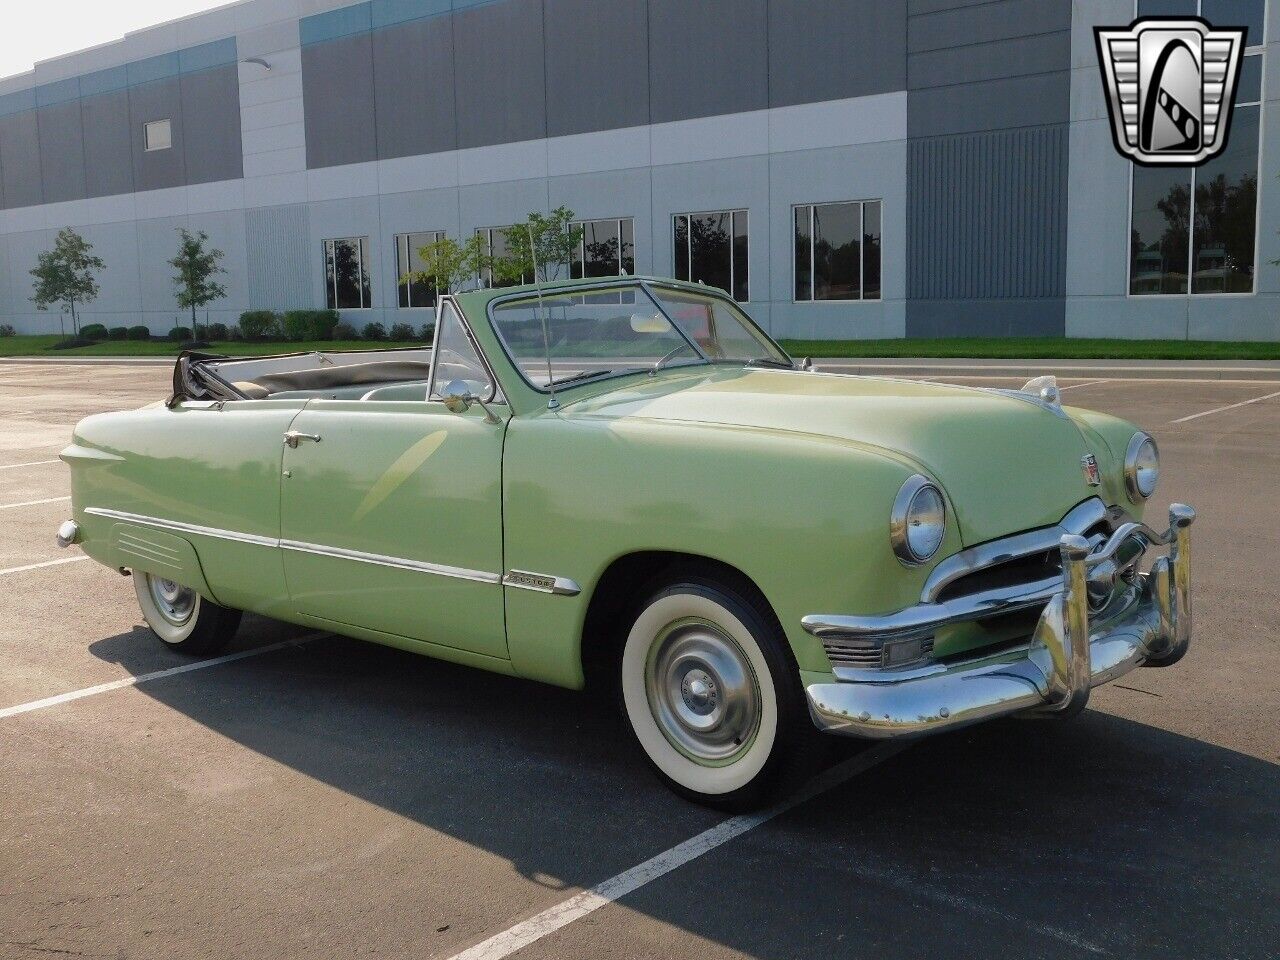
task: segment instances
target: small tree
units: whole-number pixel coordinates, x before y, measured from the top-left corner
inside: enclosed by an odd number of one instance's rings
[[[492,269],[499,278],[507,282],[518,282],[526,276],[534,276],[536,280],[544,281],[560,279],[562,269],[567,272],[568,266],[582,239],[584,231],[581,227],[572,226],[576,214],[562,205],[546,216],[536,212],[530,213],[526,222],[503,230],[508,254],[493,261]]]
[[[213,278],[227,272],[219,264],[224,255],[220,249],[205,249],[209,237],[203,230],[193,234],[181,226],[178,230],[181,239],[177,256],[167,262],[178,271],[173,278],[176,288],[176,298],[179,308],[190,308],[193,335],[200,337],[196,316],[197,309],[226,296],[226,289]]]
[[[470,238],[462,242],[446,236],[420,248],[418,254],[424,266],[423,270],[413,272],[402,278],[401,282],[427,283],[446,293],[453,293],[465,281],[478,278],[489,262],[483,238],[480,234],[473,234]]]
[[[53,249],[39,253],[36,267],[29,272],[35,278],[32,300],[38,310],[45,311],[51,304],[62,304],[62,314],[70,313],[73,323],[73,334],[79,334],[77,305],[89,303],[98,297],[99,289],[94,273],[105,268],[104,260],[91,254],[92,245],[70,227],[63,227],[56,236]],[[65,333],[60,314],[60,330]]]

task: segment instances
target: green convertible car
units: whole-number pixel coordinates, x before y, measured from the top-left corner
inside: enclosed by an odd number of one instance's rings
[[[1143,505],[1156,489],[1159,456],[1151,437],[1116,417],[1062,406],[1052,377],[1013,391],[820,373],[794,361],[720,290],[667,280],[626,277],[471,292],[440,298],[435,348],[230,359],[189,353],[179,357],[168,402],[84,419],[61,457],[72,467],[73,513],[57,537],[132,576],[144,619],[165,644],[198,655],[217,650],[247,611],[555,685],[611,687],[642,751],[668,785],[689,798],[734,809],[757,803],[806,764],[818,730],[867,738],[917,736],[1004,715],[1066,718],[1082,710],[1092,688],[1139,666],[1169,666],[1186,652],[1191,632],[1189,506],[1173,504],[1165,530],[1142,523]]]

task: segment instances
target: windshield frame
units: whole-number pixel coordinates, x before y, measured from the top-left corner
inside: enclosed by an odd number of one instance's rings
[[[662,366],[657,372],[685,370],[695,367],[711,367],[728,364],[746,365],[749,361],[715,360],[707,357],[704,352],[672,318],[654,288],[702,296],[725,303],[734,312],[734,317],[754,336],[794,366],[795,360],[738,304],[717,288],[672,281],[635,277],[611,277],[571,285],[558,285],[542,293],[548,297],[571,295],[604,289],[639,288],[651,299],[663,317],[694,351],[694,357]],[[541,395],[548,396],[614,379],[654,373],[651,368],[619,367],[617,371],[597,375],[579,382],[570,382],[560,386],[553,383],[540,386],[528,377],[519,359],[514,355],[501,330],[494,310],[509,302],[519,300],[537,300],[540,292],[527,286],[523,289],[491,299],[485,307],[490,329],[507,361],[526,385]]]

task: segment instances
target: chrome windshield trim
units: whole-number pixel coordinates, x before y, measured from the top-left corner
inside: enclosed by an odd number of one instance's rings
[[[170,531],[195,534],[223,540],[246,543],[259,546],[276,547],[280,544],[277,538],[170,520],[103,508],[89,507],[84,510],[86,514],[118,520]]]
[[[502,579],[499,574],[433,563],[305,542],[282,539],[278,542],[281,549],[296,552],[347,560],[398,569],[484,583],[498,584]]]
[[[87,507],[84,513],[169,531],[205,536],[218,539],[335,558],[476,582],[498,584],[502,579],[500,574],[391,556],[375,554],[312,543],[275,538],[96,507]]]
[[[503,586],[560,596],[577,596],[581,591],[580,586],[572,579],[527,571],[512,569],[502,579]]]
[[[1108,510],[1099,498],[1091,498],[1073,508],[1058,524],[1025,532],[979,545],[959,552],[939,562],[929,576],[921,593],[921,603],[933,603],[947,586],[964,576],[997,564],[1057,549],[1063,535],[1080,535],[1108,517]]]

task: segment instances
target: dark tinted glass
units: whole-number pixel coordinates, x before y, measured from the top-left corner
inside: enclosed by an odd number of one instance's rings
[[[634,221],[630,218],[625,218],[620,221],[621,225],[621,268],[627,274],[632,276],[635,272],[635,266],[634,255],[635,251],[634,234]]]
[[[881,299],[881,216],[882,206],[880,201],[870,201],[863,204],[863,295],[864,299]]]
[[[811,280],[812,273],[810,220],[813,207],[805,205],[794,208],[795,256],[795,264],[794,268],[795,286],[794,298],[798,301],[807,301],[813,298]]]
[[[1253,290],[1258,175],[1257,168],[1259,124],[1259,106],[1236,108],[1226,151],[1195,171],[1194,251],[1192,293],[1247,293]]]
[[[424,273],[426,266],[420,254],[422,248],[443,238],[443,232],[430,231],[396,236],[397,258],[398,300],[400,307],[430,307],[436,305],[437,287],[433,282],[421,278],[407,279],[411,273]]]
[[[1193,16],[1197,14],[1197,7],[1196,0],[1138,0],[1137,11],[1139,17],[1158,16]]]
[[[1215,26],[1243,26],[1247,28],[1246,45],[1250,47],[1264,44],[1265,0],[1202,0],[1202,16]]]
[[[673,224],[674,277],[679,280],[689,280],[689,229],[687,216],[675,216]]]
[[[861,295],[861,203],[837,203],[814,206],[813,230],[814,234],[813,256],[814,268],[813,295],[815,300],[836,300],[859,299]]]
[[[584,277],[616,276],[619,272],[621,240],[618,220],[585,221],[582,225],[583,232],[582,247],[584,254]]]
[[[732,286],[730,292],[734,299],[739,302],[749,301],[748,262],[749,258],[748,217],[746,211],[737,211],[732,214],[734,231],[733,241]]]
[[[727,212],[699,214],[690,217],[690,280],[732,292],[732,214]]]
[[[1133,197],[1131,242],[1130,292],[1134,294],[1187,293],[1191,173],[1188,168],[1154,168],[1133,166]]]
[[[371,297],[367,244],[363,238],[325,241],[327,292],[328,306],[332,309],[358,309],[370,307]]]
[[[1261,100],[1262,74],[1262,55],[1254,55],[1243,58],[1237,83],[1234,101],[1238,104],[1243,103],[1257,102]]]

